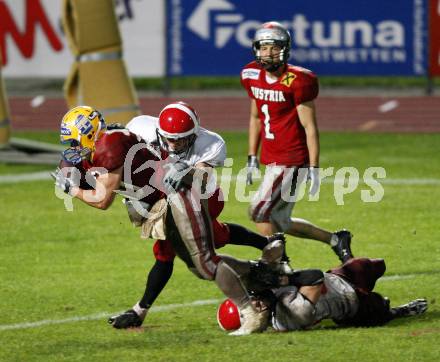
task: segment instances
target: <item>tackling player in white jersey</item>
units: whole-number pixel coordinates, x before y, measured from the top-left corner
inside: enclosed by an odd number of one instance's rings
[[[157,147],[159,151],[165,151],[168,156],[190,167],[201,168],[209,172],[215,167],[222,166],[226,157],[226,146],[222,137],[215,133],[200,127],[198,115],[191,106],[183,102],[176,102],[168,105],[162,110],[158,118],[145,115],[136,117],[129,122],[126,127],[129,131],[139,136],[149,144]],[[149,309],[172,275],[174,258],[176,254],[170,240],[156,240],[153,249],[156,261],[148,275],[146,288],[142,299],[129,310],[119,315],[110,318],[108,322],[116,328],[126,328],[140,326],[143,322]],[[252,246],[261,250],[273,238],[259,235],[252,232],[239,225],[228,223],[222,223],[216,220],[223,208],[223,201],[220,190],[214,188],[209,192],[208,205],[208,210],[211,220],[215,248],[219,248],[227,244],[235,244]],[[240,334],[249,332],[251,328],[246,327],[241,330]],[[191,114],[190,119],[185,115]]]

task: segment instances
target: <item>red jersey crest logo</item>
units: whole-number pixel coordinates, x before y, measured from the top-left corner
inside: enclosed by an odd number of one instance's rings
[[[291,72],[287,72],[283,77],[280,83],[286,86],[286,87],[290,87],[293,81],[295,80],[296,76],[295,74]]]

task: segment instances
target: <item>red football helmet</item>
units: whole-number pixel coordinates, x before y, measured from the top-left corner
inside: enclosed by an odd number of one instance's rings
[[[162,148],[169,152],[179,154],[188,150],[192,145],[196,139],[200,124],[198,115],[192,106],[183,102],[176,102],[168,105],[160,112],[157,131],[159,142]]]
[[[221,303],[218,308],[217,313],[217,321],[221,329],[229,331],[238,329],[241,325],[239,312],[238,307],[229,299],[227,299]]]

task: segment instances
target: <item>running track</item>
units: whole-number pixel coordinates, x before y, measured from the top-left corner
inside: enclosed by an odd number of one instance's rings
[[[440,132],[440,96],[413,96],[389,98],[381,97],[321,97],[317,99],[318,123],[321,130],[326,131],[400,132]],[[206,97],[195,96],[179,98],[151,97],[140,98],[143,114],[157,115],[162,107],[171,101],[183,100],[193,105],[197,110],[200,116],[204,127],[215,130],[246,130],[249,115],[249,100],[244,97]],[[9,98],[12,122],[12,128],[16,130],[53,130],[58,129],[60,119],[67,109],[65,102],[62,98],[47,98],[43,104],[35,108],[31,107],[31,97],[12,97]]]

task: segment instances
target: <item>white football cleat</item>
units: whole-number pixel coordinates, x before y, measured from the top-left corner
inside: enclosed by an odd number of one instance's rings
[[[257,311],[249,301],[244,307],[240,309],[240,315],[241,327],[233,332],[229,333],[229,335],[234,336],[241,336],[264,331],[268,327],[269,313],[269,309],[267,308],[261,311]]]

